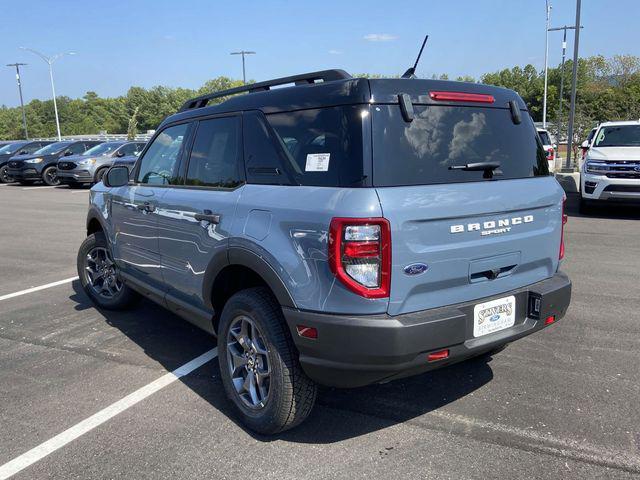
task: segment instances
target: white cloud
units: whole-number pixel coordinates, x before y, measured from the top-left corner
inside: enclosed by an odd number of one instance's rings
[[[339,55],[343,54],[343,51],[334,49],[332,49],[328,51],[329,54],[334,55]]]
[[[394,35],[385,33],[378,34],[376,33],[371,33],[373,34],[368,34],[363,37],[364,40],[375,42],[379,42],[392,41],[397,39],[398,37]]]

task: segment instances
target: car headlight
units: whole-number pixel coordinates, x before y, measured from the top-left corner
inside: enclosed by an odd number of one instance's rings
[[[78,165],[91,165],[96,163],[96,159],[87,159],[78,162]]]
[[[586,172],[589,173],[599,174],[603,174],[609,171],[609,167],[605,164],[607,163],[601,162],[587,161],[585,167]]]
[[[43,161],[43,158],[39,157],[38,158],[28,159],[23,162],[26,163],[33,164],[40,163]]]

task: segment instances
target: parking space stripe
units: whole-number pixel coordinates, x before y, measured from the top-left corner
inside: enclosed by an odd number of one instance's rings
[[[29,190],[44,189],[48,189],[57,188],[57,186],[32,186],[28,187],[23,187],[22,190]]]
[[[76,276],[39,286],[34,287],[24,290],[0,296],[0,301],[6,300],[12,298],[42,290],[53,287],[72,282],[80,278]]]
[[[6,479],[12,476],[66,445],[79,437],[92,430],[119,414],[184,376],[192,372],[217,357],[217,348],[213,348],[171,372],[146,385],[61,433],[5,464],[0,467],[0,480]]]

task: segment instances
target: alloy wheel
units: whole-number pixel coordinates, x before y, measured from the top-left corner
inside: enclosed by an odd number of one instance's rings
[[[60,181],[57,175],[57,169],[55,168],[50,168],[45,171],[44,176],[45,174],[45,182],[49,185],[59,185]]]
[[[96,294],[107,299],[112,299],[122,290],[123,284],[119,277],[116,265],[113,261],[109,252],[105,247],[95,247],[87,253],[85,267],[85,278],[87,283]]]
[[[265,406],[269,397],[270,377],[271,371],[268,359],[268,355],[263,336],[260,330],[252,319],[245,315],[240,315],[233,320],[227,334],[227,353],[228,365],[232,382],[236,392],[244,404],[251,409],[259,409]]]

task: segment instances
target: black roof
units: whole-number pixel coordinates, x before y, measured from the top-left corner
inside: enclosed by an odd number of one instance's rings
[[[288,111],[344,105],[377,103],[382,104],[398,104],[398,94],[404,93],[409,95],[414,104],[447,104],[447,101],[437,101],[430,98],[429,92],[437,91],[488,94],[495,98],[494,102],[483,106],[498,108],[508,108],[508,102],[514,100],[521,109],[526,109],[526,105],[515,91],[483,84],[437,80],[395,78],[391,79],[378,79],[354,78],[342,70],[327,70],[277,79],[204,95],[187,101],[179,112],[165,119],[162,123],[170,123],[195,117],[248,110],[260,110],[267,114]],[[207,105],[209,100],[228,96],[222,103]],[[477,103],[463,102],[456,101],[453,105],[466,105],[477,106]]]

